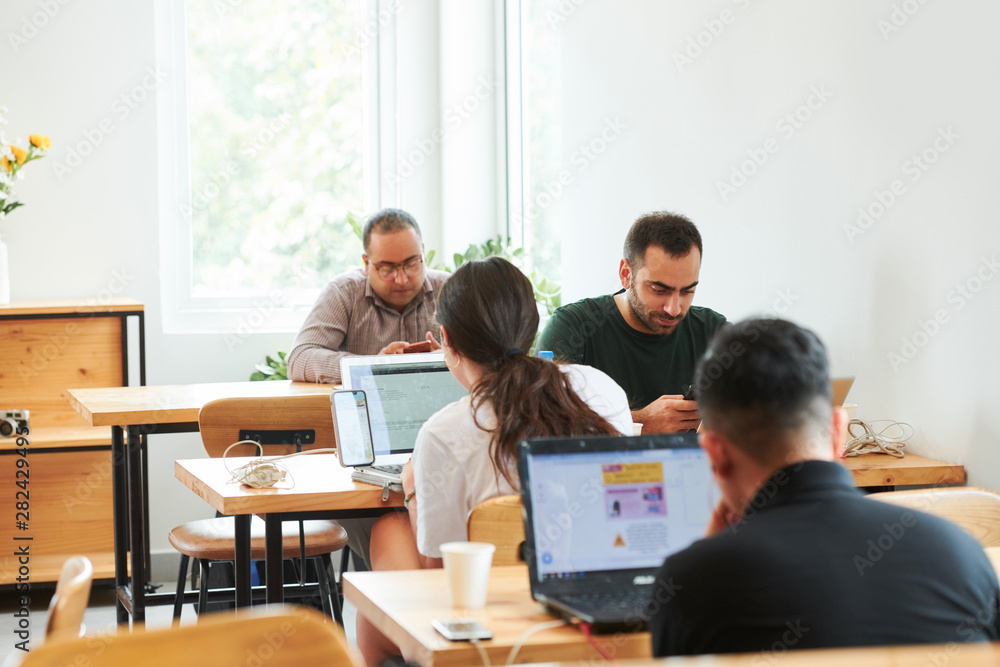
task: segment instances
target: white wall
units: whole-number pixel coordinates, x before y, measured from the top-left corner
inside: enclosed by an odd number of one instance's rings
[[[33,133],[50,134],[54,145],[43,160],[28,165],[16,192],[26,205],[0,224],[0,231],[11,250],[11,298],[91,298],[96,300],[119,285],[115,276],[125,276],[126,286],[119,295],[143,301],[146,309],[147,383],[156,385],[246,380],[266,352],[289,347],[294,334],[256,334],[231,349],[222,335],[163,335],[160,312],[157,186],[156,99],[150,94],[133,109],[116,100],[141,85],[148,69],[155,70],[153,2],[116,1],[48,3],[59,9],[49,19],[36,1],[9,0],[0,4],[0,69],[3,73],[0,103],[10,108],[7,136],[12,140]],[[197,434],[152,436],[150,449],[151,543],[152,551],[173,552],[165,537],[177,523],[213,515],[211,508],[173,478],[173,459],[205,456]],[[57,176],[57,163],[66,164],[70,149],[96,145],[75,169]],[[10,33],[20,36],[33,19],[44,26],[24,43],[11,44]],[[97,129],[104,118],[112,119],[113,131],[105,135]]]
[[[617,289],[616,271],[625,230],[640,212],[662,208],[685,212],[699,225],[705,239],[705,258],[696,303],[712,307],[733,319],[787,306],[786,316],[815,329],[829,345],[835,373],[858,376],[851,396],[862,418],[906,420],[917,430],[911,446],[916,453],[965,463],[970,484],[1000,488],[1000,392],[997,381],[1000,278],[978,283],[977,271],[994,279],[1000,246],[997,150],[1000,146],[1000,97],[994,84],[1000,53],[992,28],[1000,17],[1000,6],[982,0],[930,3],[853,0],[831,3],[790,0],[689,0],[666,3],[632,0],[582,3],[552,21],[561,42],[563,166],[578,173],[572,159],[579,147],[598,137],[609,118],[628,125],[576,179],[561,200],[566,300]],[[717,185],[771,137],[777,148],[738,191],[723,199]],[[884,215],[851,239],[845,230],[895,179],[904,188]],[[958,136],[938,160],[914,180],[905,163],[932,145],[941,128]],[[830,94],[792,136],[776,124],[807,101],[815,88]],[[894,5],[916,11],[884,39],[878,21],[891,21]],[[674,61],[698,35],[706,46],[689,64]],[[920,325],[938,314],[945,322],[926,338]],[[967,301],[954,289],[969,282],[980,290]],[[902,357],[903,337],[922,345]],[[714,23],[725,10],[730,23]],[[894,367],[888,353],[901,355]]]
[[[1000,16],[1000,7],[982,0],[924,4],[902,29],[883,41],[876,24],[893,10],[888,0],[827,3],[756,0],[745,9],[730,0],[661,2],[590,0],[555,24],[562,34],[563,110],[561,119],[567,169],[575,149],[598,136],[608,119],[618,118],[628,126],[568,189],[559,205],[574,225],[563,225],[567,298],[611,291],[623,234],[638,212],[663,208],[685,211],[701,226],[707,252],[697,301],[735,318],[769,309],[783,291],[795,295],[787,315],[818,330],[830,346],[836,372],[859,376],[853,395],[863,417],[907,420],[915,426],[914,451],[967,464],[971,483],[1000,489],[1000,392],[997,388],[998,283],[990,280],[961,310],[948,300],[949,290],[970,279],[999,246],[996,154],[1000,137],[995,79],[1000,51],[989,30]],[[220,335],[164,335],[161,330],[157,212],[156,102],[151,96],[120,118],[113,105],[154,67],[154,13],[151,1],[70,2],[46,18],[39,0],[6,0],[0,4],[0,102],[10,107],[8,136],[48,133],[55,143],[46,160],[30,165],[18,191],[26,205],[0,226],[11,252],[13,298],[98,297],[121,274],[129,277],[123,295],[145,302],[149,384],[243,380],[265,353],[291,343],[292,334],[256,334],[232,350]],[[167,552],[166,533],[174,524],[212,512],[173,478],[172,460],[203,455],[197,435],[154,436],[150,453],[153,550]],[[781,146],[739,192],[722,202],[715,183],[772,135]],[[843,228],[894,179],[903,179],[907,190],[870,229],[850,243]],[[691,64],[679,71],[671,56],[726,7],[735,21]],[[937,128],[950,126],[961,136],[915,184],[901,170],[910,155],[932,144]],[[950,319],[916,356],[894,372],[886,358],[941,308]],[[775,123],[806,100],[812,86],[825,86],[833,95],[791,139],[776,132]],[[60,178],[53,169],[107,117],[115,126],[74,170]],[[35,15],[46,24],[24,43],[11,44]]]

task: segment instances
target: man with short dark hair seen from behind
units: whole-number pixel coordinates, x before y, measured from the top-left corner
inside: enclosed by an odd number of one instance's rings
[[[618,274],[623,289],[614,294],[584,299],[557,309],[540,337],[539,350],[552,350],[557,359],[596,367],[610,376],[624,389],[629,400],[634,422],[643,424],[643,433],[679,432],[696,428],[699,422],[698,406],[694,400],[684,400],[684,392],[692,382],[695,364],[715,332],[726,321],[722,315],[710,309],[692,305],[699,277],[703,252],[701,235],[695,225],[685,216],[667,212],[654,212],[637,218],[626,236]]]
[[[713,340],[696,371],[695,393],[704,422],[699,441],[708,455],[722,498],[714,513],[705,538],[668,557],[657,577],[665,602],[654,611],[650,626],[655,656],[861,646],[1000,640],[997,609],[1000,590],[995,572],[977,539],[942,518],[869,498],[856,488],[851,473],[838,462],[846,426],[846,411],[833,407],[826,349],[813,333],[783,319],[756,319],[725,327]]]
[[[324,289],[295,339],[289,358],[289,372],[291,380],[326,383],[340,383],[340,359],[347,355],[395,354],[401,352],[408,344],[428,340],[434,350],[440,347],[430,333],[437,291],[449,276],[445,272],[427,269],[424,264],[424,249],[420,229],[412,215],[402,210],[386,208],[369,217],[363,229],[363,268],[352,269],[335,277]]]

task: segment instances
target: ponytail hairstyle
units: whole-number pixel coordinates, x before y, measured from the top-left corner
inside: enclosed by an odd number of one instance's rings
[[[617,430],[583,401],[572,388],[568,377],[553,362],[527,356],[538,328],[539,315],[531,283],[518,268],[499,256],[463,263],[440,289],[435,319],[447,332],[450,346],[457,354],[482,367],[483,375],[471,392],[473,415],[476,425],[483,428],[475,414],[483,403],[491,406],[496,416],[496,427],[491,430],[490,454],[497,478],[502,475],[510,485],[516,487],[516,446],[522,439],[539,436],[617,434]]]

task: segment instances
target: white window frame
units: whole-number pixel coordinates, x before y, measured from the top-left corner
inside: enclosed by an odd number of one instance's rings
[[[160,282],[163,328],[166,333],[297,332],[312,303],[287,305],[283,288],[277,287],[269,292],[227,297],[192,297],[192,244],[191,219],[182,212],[191,210],[190,136],[187,111],[185,2],[176,0],[156,0],[156,50],[158,67],[168,74],[158,96],[158,129]],[[385,157],[396,154],[395,43],[395,22],[392,18],[400,0],[362,0],[365,19],[360,36],[370,41],[361,49],[364,127],[363,146],[364,211],[371,212],[396,199],[396,193],[384,192],[381,166]],[[316,295],[323,285],[315,285]]]

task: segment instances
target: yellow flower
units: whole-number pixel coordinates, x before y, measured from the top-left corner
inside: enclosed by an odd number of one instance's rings
[[[48,136],[36,134],[31,134],[29,138],[30,143],[41,150],[45,150],[51,147],[51,141]]]
[[[9,162],[6,157],[0,156],[0,162],[5,170],[11,172],[13,169],[12,165]]]
[[[11,144],[10,148],[13,153],[15,158],[18,165],[22,165],[27,157],[27,153],[25,150]]]

